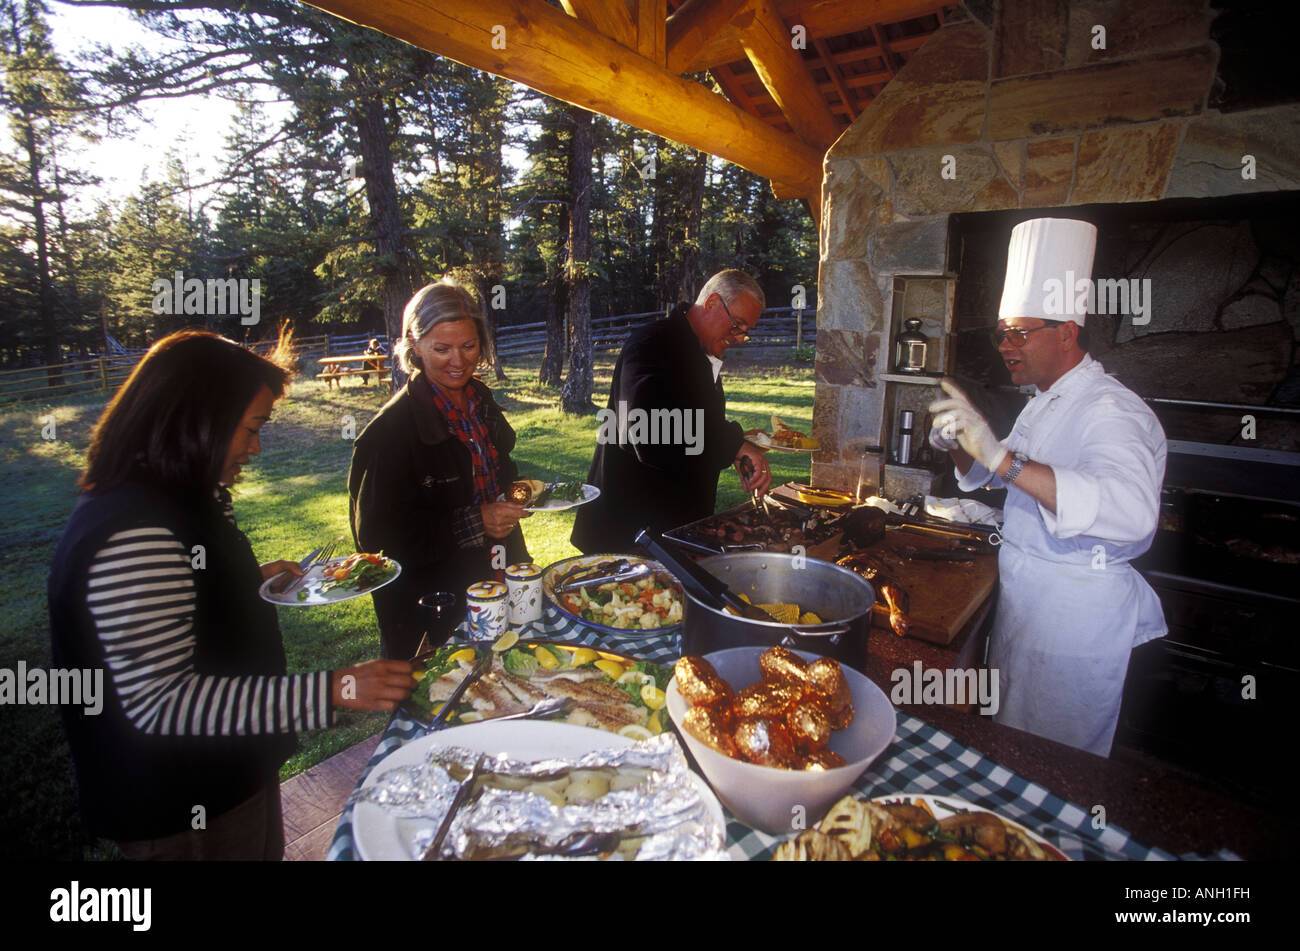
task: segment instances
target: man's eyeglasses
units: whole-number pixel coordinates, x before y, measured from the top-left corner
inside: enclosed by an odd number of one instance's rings
[[[1005,339],[1014,348],[1022,348],[1026,342],[1028,335],[1039,330],[1048,329],[1052,324],[1047,324],[1043,326],[1029,329],[1013,328],[995,328],[990,331],[990,340],[995,348],[999,347]]]
[[[745,343],[750,337],[749,329],[740,323],[731,315],[723,297],[719,293],[718,298],[731,325],[731,332],[729,335],[736,343],[741,344]]]

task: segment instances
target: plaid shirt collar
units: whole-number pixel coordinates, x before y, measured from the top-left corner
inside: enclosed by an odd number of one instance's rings
[[[452,399],[433,382],[428,380],[436,406],[445,419],[451,432],[469,449],[472,459],[475,504],[494,501],[500,493],[498,474],[499,460],[498,453],[490,438],[484,416],[484,401],[473,385],[467,385],[469,404],[468,412],[461,410]]]

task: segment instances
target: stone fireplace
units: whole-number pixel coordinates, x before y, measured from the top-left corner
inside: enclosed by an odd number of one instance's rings
[[[1293,228],[1300,208],[1300,96],[1239,79],[1250,60],[1221,36],[1222,24],[1206,0],[1158,0],[1140,5],[1116,0],[971,0],[956,11],[826,154],[823,192],[814,433],[822,442],[811,471],[814,484],[854,491],[865,471],[867,487],[896,497],[929,490],[938,476],[921,465],[895,466],[888,457],[902,409],[917,411],[917,443],[924,441],[924,407],[935,397],[939,375],[952,374],[978,389],[1006,386],[983,331],[995,324],[1008,236],[1015,222],[1044,215],[1085,218],[1100,226],[1095,277],[1150,280],[1151,306],[1145,322],[1121,315],[1089,317],[1090,352],[1144,398],[1272,407],[1300,406],[1300,243]],[[1171,438],[1221,443],[1241,437],[1241,411],[1156,406]],[[908,317],[919,318],[930,345],[925,376],[899,374],[894,367],[894,340]],[[1300,451],[1298,417],[1262,412],[1247,446]]]

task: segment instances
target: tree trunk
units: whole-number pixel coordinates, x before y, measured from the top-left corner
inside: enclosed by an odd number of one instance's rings
[[[551,280],[546,315],[546,342],[539,377],[541,384],[557,386],[561,384],[565,358],[568,294],[568,285],[563,272],[557,269]],[[568,237],[570,216],[567,204],[560,204],[557,234]]]
[[[567,111],[574,127],[569,169],[570,199],[570,234],[568,263],[569,315],[572,337],[569,372],[562,390],[561,405],[566,413],[592,414],[593,366],[590,303],[590,280],[588,266],[590,247],[590,212],[592,177],[592,114],[576,106],[567,106]]]
[[[31,212],[34,224],[34,235],[37,254],[38,310],[44,343],[45,361],[51,367],[48,371],[48,380],[51,386],[62,384],[62,371],[56,366],[61,362],[58,333],[55,321],[55,302],[50,270],[49,245],[44,206],[44,191],[40,178],[41,161],[32,120],[24,116],[24,136],[28,159],[28,180],[31,190]]]
[[[497,333],[495,313],[491,305],[493,284],[499,279],[476,268],[474,272],[474,282],[480,301],[481,311],[491,343],[493,368],[496,381],[500,381],[505,379],[500,355],[497,350]]]
[[[702,208],[705,188],[706,154],[697,150],[689,174],[688,187],[685,194],[684,228],[685,232],[681,250],[681,269],[677,297],[678,301],[693,302],[702,284],[700,270],[700,247]]]
[[[403,312],[419,281],[412,256],[405,246],[404,231],[394,174],[390,144],[391,138],[382,101],[371,94],[360,98],[354,110],[358,134],[373,236],[382,278],[380,301],[390,341],[401,340]],[[393,360],[392,377],[394,391],[403,386],[407,375]]]

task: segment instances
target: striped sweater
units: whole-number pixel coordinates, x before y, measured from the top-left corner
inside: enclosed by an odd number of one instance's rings
[[[172,532],[161,526],[120,531],[110,536],[93,557],[89,570],[87,600],[98,638],[104,648],[110,677],[129,721],[143,733],[167,736],[241,736],[289,733],[328,727],[330,710],[330,671],[282,676],[206,676],[196,672],[193,624],[195,605],[194,569],[188,552]]]

